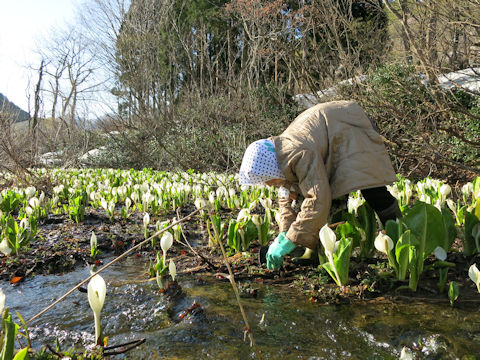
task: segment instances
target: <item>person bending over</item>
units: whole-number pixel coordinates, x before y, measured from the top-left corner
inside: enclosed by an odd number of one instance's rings
[[[401,214],[397,201],[384,186],[397,180],[395,173],[381,137],[373,124],[364,111],[355,101],[334,101],[313,106],[302,113],[292,122],[282,134],[253,142],[246,149],[239,172],[239,182],[243,185],[257,185],[264,184],[277,187],[279,196],[280,233],[270,245],[267,254],[267,269],[278,269],[283,263],[283,256],[290,253],[299,245],[314,250],[319,242],[318,232],[327,222],[333,199],[337,199],[359,189],[367,203],[372,207],[384,225],[387,220],[399,218]],[[291,203],[299,197],[303,197],[299,212],[295,210]]]

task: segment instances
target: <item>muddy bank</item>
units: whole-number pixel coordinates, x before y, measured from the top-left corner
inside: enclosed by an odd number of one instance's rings
[[[387,259],[381,257],[364,260],[352,254],[350,266],[349,285],[342,287],[336,286],[324,270],[315,266],[300,266],[294,263],[290,257],[286,255],[284,264],[280,270],[271,271],[259,263],[258,247],[253,244],[248,251],[231,255],[229,260],[243,296],[256,296],[256,284],[273,284],[295,288],[313,302],[321,304],[340,304],[364,302],[401,302],[418,301],[450,304],[447,294],[449,281],[456,281],[459,285],[460,295],[454,306],[472,307],[480,305],[480,298],[474,283],[468,277],[468,268],[478,257],[463,257],[460,240],[456,241],[453,251],[448,254],[447,260],[455,265],[448,272],[446,286],[442,292],[439,286],[439,272],[434,267],[434,257],[427,259],[425,263],[425,270],[422,275],[416,292],[409,291],[407,282],[396,281],[387,267]],[[105,257],[118,256],[128,249],[144,240],[142,215],[136,211],[128,219],[111,222],[102,210],[88,210],[83,222],[75,223],[63,215],[50,215],[41,221],[36,239],[16,255],[8,256],[0,255],[0,275],[3,282],[18,283],[35,275],[63,274],[80,267],[105,265]],[[200,217],[197,215],[182,224],[182,240],[170,249],[168,255],[176,264],[178,273],[191,275],[199,282],[228,282],[228,272],[219,248],[208,247],[208,234]],[[157,252],[162,252],[158,241],[153,249],[150,243],[129,255],[154,262]],[[171,220],[176,216],[183,217],[194,211],[193,207],[179,209],[179,213],[169,213],[157,218],[162,221]],[[93,231],[96,235],[101,253],[94,260],[90,255],[90,238]],[[144,272],[145,280],[152,276],[147,266]]]

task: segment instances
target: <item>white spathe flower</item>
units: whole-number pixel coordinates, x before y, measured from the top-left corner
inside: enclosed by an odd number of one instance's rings
[[[28,199],[32,198],[35,194],[36,192],[36,188],[34,187],[27,187],[25,190],[25,195],[27,199]]]
[[[236,208],[242,207],[241,206],[241,201],[240,199],[236,197],[235,199],[234,197],[234,204]]]
[[[169,266],[169,272],[173,280],[174,281],[175,281],[176,273],[176,267],[175,263],[171,260],[170,259]]]
[[[252,215],[252,221],[257,227],[262,225],[262,221],[261,217],[257,214],[253,214],[255,215]]]
[[[412,360],[414,359],[412,351],[409,348],[403,347],[400,354],[399,360]]]
[[[476,266],[476,264],[472,264],[469,269],[469,273],[468,273],[471,280],[476,284],[477,288],[477,289],[480,293],[480,272]]]
[[[426,187],[425,183],[421,182],[417,182],[416,187],[417,185],[417,189],[419,193],[424,194],[425,192],[425,187]]]
[[[393,241],[388,235],[381,233],[379,233],[375,239],[374,244],[376,249],[381,252],[387,254],[392,250],[394,246]]]
[[[42,191],[39,197],[39,202],[40,204],[43,203],[43,202],[45,198],[45,193]]]
[[[129,209],[132,203],[132,201],[128,196],[125,200],[125,206],[127,210]]]
[[[363,199],[350,196],[348,199],[347,206],[349,214],[350,213],[357,213],[357,209],[364,203]]]
[[[38,198],[36,197],[31,197],[29,201],[29,205],[33,208],[37,208],[38,207],[40,203]]]
[[[201,198],[197,198],[194,203],[195,207],[198,209],[200,209],[206,206],[207,205],[207,201],[205,199]]]
[[[455,214],[456,214],[457,206],[453,200],[449,199],[448,198],[446,202],[447,204],[447,205],[451,211]]]
[[[98,343],[100,339],[101,335],[101,330],[100,313],[103,307],[105,299],[106,293],[106,284],[104,280],[101,276],[97,274],[90,281],[88,285],[87,291],[88,299],[90,306],[94,314],[95,328],[95,342]]]
[[[262,206],[266,209],[271,209],[272,207],[272,199],[270,198],[260,198],[259,200]]]
[[[148,205],[149,204],[153,202],[155,198],[154,195],[153,195],[148,191],[142,195],[142,202]]]
[[[4,294],[2,289],[0,287],[0,316],[3,316],[3,311],[5,304],[6,297],[5,294]]]
[[[398,199],[400,198],[400,194],[398,188],[399,187],[395,184],[393,185],[388,185],[386,186],[388,191],[389,191],[391,195]]]
[[[27,229],[29,226],[29,222],[27,218],[24,218],[20,221],[19,226],[19,227],[23,229]]]
[[[446,260],[447,254],[445,250],[442,247],[438,246],[434,249],[434,254],[437,259],[442,261]]]
[[[103,307],[105,299],[106,293],[106,284],[104,280],[101,276],[97,274],[89,280],[88,289],[88,298],[90,306],[94,313],[100,313]]]
[[[461,189],[462,193],[465,197],[469,197],[470,195],[473,191],[473,183],[469,182],[465,184],[464,184]]]
[[[149,189],[149,185],[147,183],[143,183],[140,185],[140,189],[142,193],[146,193]]]
[[[63,192],[64,188],[64,185],[60,184],[60,185],[54,187],[53,189],[54,193],[58,195],[59,193]]]
[[[139,196],[137,192],[132,192],[130,196],[133,201],[136,202],[139,200]]]
[[[115,203],[112,201],[110,201],[108,205],[108,212],[111,214],[113,214],[115,209]]]
[[[100,201],[100,203],[101,207],[105,210],[108,210],[108,204],[107,200],[102,197]]]
[[[97,247],[97,237],[95,233],[93,231],[90,239],[90,247],[93,249]]]
[[[216,195],[214,191],[211,191],[209,194],[209,201],[212,206],[216,205],[215,204]]]
[[[250,213],[248,209],[244,208],[245,209],[241,209],[237,217],[237,222],[239,222],[248,221],[248,220],[250,217]]]
[[[336,240],[336,236],[334,232],[334,231],[329,228],[328,223],[321,228],[321,229],[319,233],[320,240],[325,250],[325,253],[333,254],[335,249]]]
[[[216,193],[216,197],[220,199],[221,198],[223,198],[227,196],[227,191],[225,187],[223,186],[221,186],[217,188]]]
[[[25,212],[29,218],[33,213],[33,209],[30,206],[26,206],[28,207],[25,207]]]
[[[442,186],[441,184],[439,191],[442,198],[443,199],[445,199],[451,192],[451,187],[447,184],[443,184]]]
[[[173,236],[170,232],[166,231],[165,231],[162,237],[160,242],[161,248],[163,252],[163,257],[164,263],[165,265],[166,255],[167,252],[173,244],[174,238],[173,240]]]
[[[13,251],[12,250],[9,245],[9,242],[7,237],[4,237],[2,241],[0,243],[0,252],[1,252],[5,255],[11,255],[9,254]]]
[[[419,200],[428,204],[431,204],[431,200],[430,196],[423,194],[422,194],[419,199]]]
[[[118,193],[121,197],[125,197],[125,196],[127,192],[127,187],[125,185],[121,185],[123,186],[118,187],[117,191]]]
[[[150,223],[150,216],[148,212],[146,213],[145,213],[143,218],[143,222],[145,229]]]

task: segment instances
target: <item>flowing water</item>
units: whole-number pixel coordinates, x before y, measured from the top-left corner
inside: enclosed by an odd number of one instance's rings
[[[337,305],[323,306],[313,303],[293,289],[283,286],[252,285],[257,291],[256,297],[241,298],[253,331],[254,339],[263,359],[398,359],[403,346],[416,346],[419,350],[415,352],[416,359],[480,359],[480,311],[455,309],[446,305],[416,304]],[[242,318],[229,282],[202,282],[196,277],[180,277],[178,281],[183,289],[169,296],[160,295],[156,282],[141,282],[147,265],[143,258],[131,257],[105,270],[102,274],[107,283],[107,297],[102,313],[103,334],[109,337],[109,346],[143,338],[147,339],[145,343],[126,353],[115,357],[119,359],[254,359],[253,350],[244,339]],[[32,323],[29,328],[34,348],[59,341],[64,351],[76,347],[79,351],[93,342],[93,316],[85,293],[77,291]],[[62,276],[38,276],[13,286],[2,286],[7,298],[6,305],[28,319],[89,275],[88,268],[82,268]],[[182,318],[186,311],[195,302],[200,305]]]

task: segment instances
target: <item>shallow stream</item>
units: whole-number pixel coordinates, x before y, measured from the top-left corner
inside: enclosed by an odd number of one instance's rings
[[[447,305],[417,304],[320,305],[310,302],[307,297],[285,286],[252,284],[257,292],[256,297],[241,298],[254,333],[254,339],[263,359],[398,359],[403,346],[416,347],[415,355],[417,359],[480,359],[480,311],[451,308]],[[121,359],[253,359],[252,349],[244,338],[242,320],[231,285],[227,282],[202,282],[195,276],[184,276],[177,279],[183,290],[172,296],[159,295],[156,282],[144,282],[145,258],[131,257],[103,271],[102,275],[107,283],[107,297],[102,313],[103,334],[109,337],[109,346],[145,337],[146,342],[138,347],[114,358]],[[57,337],[63,351],[74,347],[80,350],[93,342],[93,315],[89,307],[86,293],[77,291],[32,323],[29,328],[34,348],[47,344],[53,345]],[[1,286],[7,297],[6,304],[14,311],[19,311],[25,320],[30,318],[89,275],[89,270],[85,267],[64,275],[37,276],[16,285]],[[181,318],[194,302],[201,305]]]

